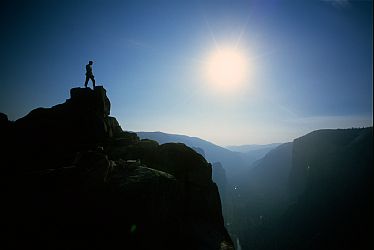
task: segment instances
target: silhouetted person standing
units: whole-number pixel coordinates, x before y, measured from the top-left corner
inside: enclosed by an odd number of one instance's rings
[[[86,66],[86,74],[85,87],[87,87],[89,79],[91,79],[91,80],[93,84],[93,88],[95,88],[95,81],[93,73],[92,68],[93,61],[89,61],[89,62]]]

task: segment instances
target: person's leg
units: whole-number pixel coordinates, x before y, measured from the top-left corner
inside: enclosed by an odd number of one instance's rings
[[[86,75],[85,85],[86,89],[88,84],[89,78],[90,77]]]
[[[91,79],[93,84],[93,88],[95,88],[95,81],[94,76],[91,76]]]

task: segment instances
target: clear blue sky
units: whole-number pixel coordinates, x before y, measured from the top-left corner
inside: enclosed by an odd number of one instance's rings
[[[97,82],[106,88],[112,104],[112,115],[117,118],[125,130],[140,131],[159,131],[184,134],[200,137],[222,145],[282,142],[288,141],[316,129],[372,126],[373,82],[373,25],[373,1],[201,1],[94,1],[50,1],[9,1],[1,6],[0,75],[0,112],[6,113],[11,120],[17,120],[36,107],[49,107],[65,101],[69,96],[70,87],[83,86],[85,65],[89,59],[94,61],[93,69]],[[239,92],[228,94],[215,91],[214,86],[205,83],[201,73],[207,53],[222,45],[237,46],[243,50],[253,66],[251,76]]]

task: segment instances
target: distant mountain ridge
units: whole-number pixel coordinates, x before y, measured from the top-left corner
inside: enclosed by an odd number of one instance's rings
[[[241,172],[242,170],[250,168],[254,162],[260,159],[273,149],[282,144],[283,143],[276,143],[261,145],[254,144],[250,145],[232,146],[222,147],[201,138],[178,134],[172,134],[158,131],[154,132],[148,132],[142,131],[140,132],[136,132],[140,138],[154,140],[161,144],[173,142],[182,143],[197,150],[199,148],[204,150],[204,156],[210,163],[220,162],[227,171],[227,175],[236,178],[237,172]]]
[[[266,150],[266,149],[270,150],[284,143],[272,143],[268,144],[255,144],[237,145],[231,145],[224,147],[232,151],[236,152],[240,152],[245,153],[249,151],[260,150]]]

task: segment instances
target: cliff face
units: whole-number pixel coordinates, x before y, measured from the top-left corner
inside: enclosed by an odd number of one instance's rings
[[[370,249],[374,247],[373,235],[374,231],[373,224],[374,194],[372,181],[374,176],[373,159],[373,129],[372,127],[361,129],[320,130],[294,140],[293,163],[290,175],[289,186],[294,199],[294,203],[284,216],[282,223],[285,225],[282,244],[285,249]]]
[[[294,146],[292,164],[293,165],[290,175],[290,184],[289,188],[295,192],[295,198],[306,191],[307,187],[311,185],[312,180],[317,181],[319,180],[321,191],[323,190],[325,185],[332,186],[327,180],[331,180],[335,179],[343,182],[343,179],[349,183],[357,178],[363,177],[368,173],[372,173],[372,167],[373,157],[372,150],[373,146],[372,141],[372,128],[366,128],[364,129],[349,129],[327,130],[318,130],[294,140]],[[335,185],[338,190],[343,186]]]
[[[26,116],[14,122],[9,122],[5,116],[1,114],[0,127],[4,139],[1,143],[4,166],[6,194],[4,199],[6,236],[10,247],[16,248],[27,247],[58,249],[104,248],[145,249],[232,249],[232,243],[223,224],[220,198],[216,184],[212,180],[212,167],[202,156],[183,144],[169,143],[161,145],[152,140],[139,140],[136,134],[123,131],[114,117],[110,117],[110,102],[103,87],[99,86],[95,90],[79,88],[71,89],[71,98],[64,103],[50,108],[40,108],[32,111]]]
[[[373,213],[374,209],[374,193],[373,180],[374,176],[373,159],[373,133],[371,128],[353,129],[318,130],[296,139],[291,143],[283,144],[271,151],[254,166],[247,173],[233,195],[235,218],[233,225],[230,229],[239,237],[242,249],[285,249],[289,250],[310,249],[374,249]]]

